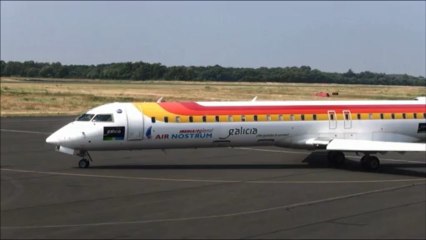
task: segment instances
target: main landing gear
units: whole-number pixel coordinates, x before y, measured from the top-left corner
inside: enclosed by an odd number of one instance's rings
[[[377,156],[369,156],[371,155],[367,154],[361,158],[361,166],[366,170],[373,171],[377,171],[380,167],[380,162]],[[328,152],[328,160],[330,165],[334,167],[338,167],[339,168],[344,166],[346,161],[346,159],[344,153],[339,151],[332,151]]]
[[[93,161],[90,155],[87,151],[83,152],[78,155],[81,157],[83,157],[79,162],[78,164],[79,168],[88,168],[90,165],[90,162],[91,162]],[[85,157],[87,157],[89,159],[88,161]],[[89,160],[91,161],[89,162],[89,161]]]
[[[380,162],[378,158],[375,156],[371,156],[367,154],[361,158],[361,165],[364,169],[372,171],[374,171],[378,170],[380,166]]]

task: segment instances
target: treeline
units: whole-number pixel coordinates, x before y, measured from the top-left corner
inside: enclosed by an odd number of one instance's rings
[[[102,79],[112,79],[135,80],[141,81],[146,80],[175,80],[198,81],[230,81],[282,82],[303,83],[329,83],[352,84],[399,85],[426,86],[426,78],[421,76],[417,77],[404,74],[393,74],[375,73],[367,71],[356,73],[349,69],[346,73],[337,73],[323,72],[316,69],[312,69],[308,66],[294,67],[280,67],[268,68],[264,67],[256,68],[241,68],[214,66],[172,66],[168,67],[158,63],[133,62],[102,64],[96,65],[63,65],[59,62],[53,63],[45,63],[30,61],[21,62],[13,61],[0,61],[1,67],[1,76],[31,77],[54,78]]]

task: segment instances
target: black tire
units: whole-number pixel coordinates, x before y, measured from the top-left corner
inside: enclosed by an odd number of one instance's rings
[[[380,167],[380,163],[379,159],[375,156],[371,156],[369,161],[368,162],[368,169],[372,171],[377,171]]]
[[[371,171],[377,171],[380,167],[380,163],[379,159],[375,156],[363,156],[361,160],[361,164],[364,169]]]
[[[363,156],[361,159],[361,164],[362,168],[367,169],[368,169],[368,160],[367,160],[369,156]]]
[[[85,159],[81,159],[79,162],[79,168],[88,168],[90,166],[90,162],[89,161]]]

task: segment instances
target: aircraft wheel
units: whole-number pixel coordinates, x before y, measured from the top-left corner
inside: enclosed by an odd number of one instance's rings
[[[331,165],[336,167],[340,167],[344,165],[346,160],[345,157],[344,153],[339,151],[333,151],[328,153],[328,160]]]
[[[362,167],[367,170],[374,171],[378,170],[380,167],[380,163],[379,159],[375,156],[364,156],[363,158],[362,156],[361,163]]]
[[[85,159],[81,159],[79,162],[79,168],[88,168],[90,165],[89,161]]]

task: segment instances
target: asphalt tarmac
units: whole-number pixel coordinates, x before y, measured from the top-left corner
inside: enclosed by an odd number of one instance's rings
[[[91,153],[94,161],[89,169],[79,169],[77,165],[79,158],[54,151],[54,147],[45,143],[47,135],[73,119],[71,118],[50,117],[46,118],[1,118],[1,238],[174,238],[259,238],[263,239],[274,238],[325,238],[329,239],[356,238],[426,239],[426,157],[421,153],[379,155],[382,165],[379,172],[365,172],[359,165],[359,157],[352,155],[343,169],[336,169],[328,166],[325,153],[272,147],[196,149],[100,152]]]

